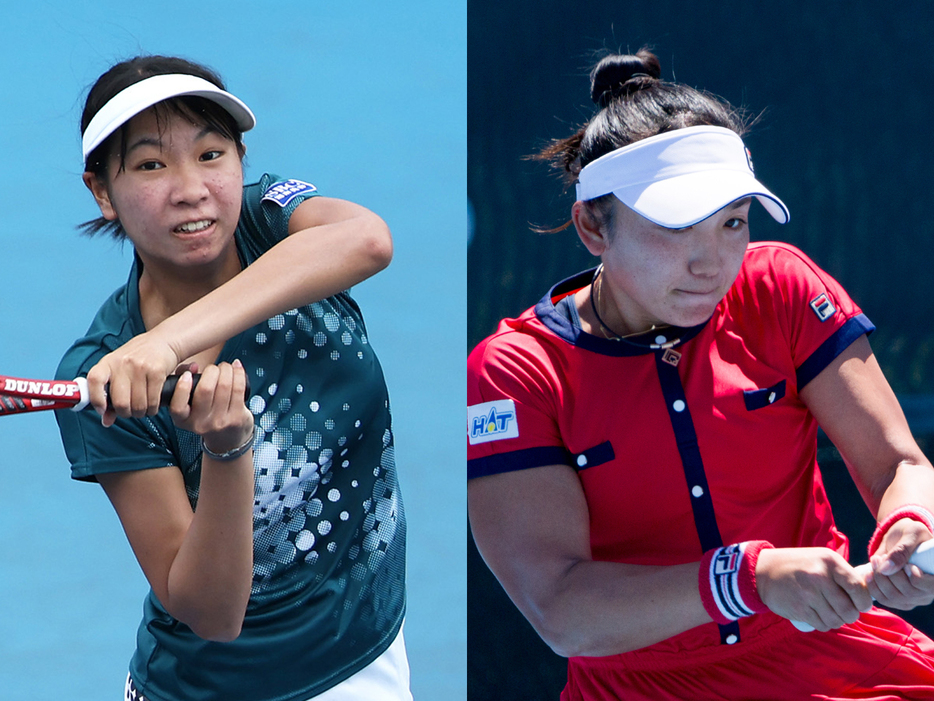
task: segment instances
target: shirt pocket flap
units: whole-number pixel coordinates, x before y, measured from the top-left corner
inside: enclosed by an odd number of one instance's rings
[[[778,401],[784,397],[786,392],[786,380],[782,380],[769,388],[744,391],[744,400],[747,410],[751,411],[763,408],[772,404]]]

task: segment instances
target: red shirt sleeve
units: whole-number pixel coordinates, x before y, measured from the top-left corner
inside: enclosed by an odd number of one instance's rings
[[[843,288],[834,278],[814,264],[803,252],[787,244],[768,243],[750,245],[750,265],[744,270],[760,272],[740,279],[733,288],[738,295],[749,294],[754,300],[760,314],[770,316],[784,338],[796,371],[796,386],[798,391],[815,377],[859,336],[872,332],[875,328]],[[765,327],[773,327],[772,323],[765,322]]]
[[[569,464],[568,454],[563,445],[556,418],[562,390],[553,355],[546,344],[541,343],[535,330],[534,312],[530,310],[517,319],[504,320],[496,333],[479,344],[468,357],[468,478],[509,471],[553,464]]]

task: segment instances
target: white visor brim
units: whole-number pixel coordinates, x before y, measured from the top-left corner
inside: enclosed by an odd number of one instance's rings
[[[782,224],[787,223],[790,215],[784,204],[772,193],[751,176],[737,171],[706,171],[679,176],[648,184],[635,185],[614,190],[613,194],[628,207],[647,219],[663,227],[675,229],[693,226],[733,203],[748,197],[755,197],[775,220]]]
[[[579,200],[588,200],[612,193],[622,202],[644,217],[666,228],[682,228],[694,225],[733,202],[748,197],[756,197],[777,222],[786,223],[791,216],[785,204],[756,179],[743,140],[733,131],[721,127],[699,126],[675,130],[644,139],[606,154],[585,166],[580,173],[577,194]]]
[[[85,131],[82,140],[82,149],[84,161],[102,143],[121,126],[138,114],[158,103],[171,98],[187,95],[199,96],[217,103],[232,116],[242,133],[255,127],[255,117],[247,105],[238,98],[216,86],[212,83],[196,76],[184,74],[165,74],[152,76],[127,87],[112,98],[95,114]]]

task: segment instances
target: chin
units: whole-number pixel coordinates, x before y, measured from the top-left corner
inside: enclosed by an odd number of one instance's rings
[[[686,311],[672,315],[672,320],[668,321],[669,324],[683,328],[690,328],[704,323],[711,318],[716,309],[716,305],[701,309]]]

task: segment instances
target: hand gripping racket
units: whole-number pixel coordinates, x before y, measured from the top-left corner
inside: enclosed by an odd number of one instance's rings
[[[89,392],[86,378],[81,377],[71,381],[53,380],[33,380],[0,375],[0,416],[59,409],[83,410],[89,403]],[[161,392],[160,407],[169,405],[180,375],[168,376]],[[248,377],[244,396],[249,398],[251,390]],[[197,385],[200,375],[195,373],[193,389]]]
[[[909,560],[910,564],[914,564],[923,572],[927,574],[934,574],[934,540],[929,540],[919,545]],[[799,621],[792,621],[793,625],[803,632],[810,632],[816,629],[809,624]],[[855,568],[858,573],[865,578],[872,570],[871,563],[866,563]]]

